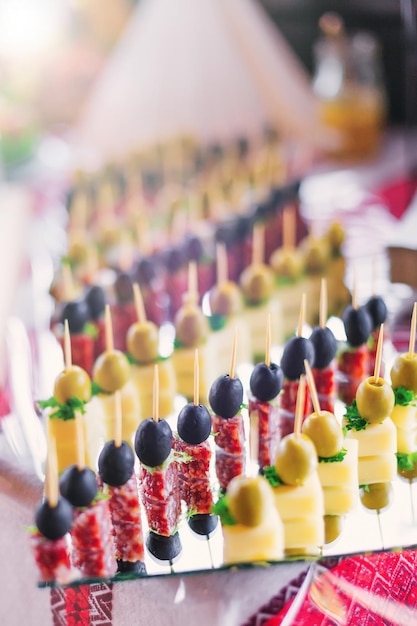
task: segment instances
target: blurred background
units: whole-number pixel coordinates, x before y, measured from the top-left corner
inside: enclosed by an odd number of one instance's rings
[[[29,156],[41,137],[47,134],[68,138],[83,122],[87,127],[87,140],[91,148],[95,137],[106,132],[98,121],[92,132],[91,116],[97,118],[97,110],[110,109],[109,91],[121,90],[119,101],[133,99],[132,109],[147,95],[143,93],[144,86],[167,83],[170,70],[176,77],[175,34],[184,29],[184,37],[190,38],[187,48],[188,58],[199,57],[207,49],[213,67],[220,72],[224,61],[225,46],[219,44],[222,34],[219,29],[213,32],[210,50],[191,36],[186,17],[188,2],[178,2],[171,14],[173,28],[164,31],[158,13],[169,12],[163,2],[157,1],[152,4],[143,0],[106,0],[105,6],[98,0],[0,0],[0,117],[1,151],[6,173]],[[254,0],[253,4],[261,7],[280,36],[279,45],[286,43],[308,79],[313,80],[319,64],[317,40],[324,35],[319,20],[325,12],[336,12],[341,16],[345,33],[366,32],[374,35],[378,56],[372,59],[378,63],[386,99],[386,118],[389,124],[414,124],[417,120],[417,82],[416,5],[414,0],[350,0]],[[209,3],[213,14],[222,12],[221,3],[203,1],[193,16],[196,32],[204,32],[203,23]],[[113,93],[114,116],[110,122],[108,112],[101,121],[109,134],[118,126],[126,133],[119,102]],[[153,69],[153,55],[158,52],[165,58],[166,81],[157,77],[161,63]],[[195,89],[210,89],[210,71],[207,64],[201,70],[203,75]],[[243,13],[235,2],[233,19],[228,15],[229,29],[237,28],[238,14]],[[240,32],[248,50],[256,47],[257,41],[250,41],[251,33]],[[274,68],[271,63],[268,80],[279,84],[282,77],[273,75]],[[168,33],[164,41],[147,41],[164,33]],[[128,122],[132,124],[132,111],[126,107]],[[146,126],[148,122],[144,113],[142,124]],[[178,79],[178,90],[185,87]],[[116,73],[120,79],[120,88],[115,78]],[[235,77],[237,86],[240,79],[236,72]],[[204,83],[204,70],[208,77]],[[113,66],[112,74],[108,63]]]

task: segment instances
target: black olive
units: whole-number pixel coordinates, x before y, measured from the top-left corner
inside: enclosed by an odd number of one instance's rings
[[[133,280],[139,284],[145,286],[149,286],[156,277],[157,275],[157,271],[158,259],[151,257],[142,257],[136,264],[133,271]]]
[[[243,386],[241,380],[238,378],[232,378],[228,375],[220,375],[212,384],[209,393],[209,403],[214,413],[222,418],[229,419],[233,417],[239,412],[243,399]]]
[[[218,524],[218,516],[213,514],[197,514],[191,515],[188,519],[188,524],[191,530],[195,533],[202,536],[208,536],[214,531]]]
[[[90,314],[90,319],[97,320],[103,313],[105,309],[106,301],[106,297],[104,289],[98,285],[92,285],[88,287],[85,296],[85,300],[87,304]]]
[[[167,421],[163,419],[156,421],[152,418],[148,418],[140,423],[135,435],[135,451],[140,461],[145,465],[149,467],[156,467],[162,464],[168,457],[171,451],[172,445],[172,431]]]
[[[196,236],[188,236],[185,242],[185,253],[188,261],[194,261],[198,262],[202,258],[203,254],[203,245],[200,238]]]
[[[68,321],[69,330],[71,334],[75,334],[80,333],[83,329],[84,325],[88,322],[90,314],[89,307],[84,299],[67,302],[63,307],[61,317],[62,322]]]
[[[113,440],[105,444],[99,456],[98,463],[99,474],[104,483],[115,487],[123,485],[128,481],[132,474],[134,466],[134,454],[128,442],[122,441],[120,446],[116,446],[115,441]]]
[[[264,363],[258,363],[252,371],[249,383],[252,394],[259,400],[265,402],[272,400],[279,394],[282,388],[284,380],[284,375],[281,367],[272,362],[269,366]]]
[[[182,547],[179,533],[177,532],[172,535],[168,536],[161,535],[154,532],[150,531],[146,541],[146,546],[151,555],[157,560],[166,561],[172,561],[181,553]]]
[[[378,296],[372,296],[368,301],[365,306],[366,309],[371,318],[372,322],[372,329],[374,330],[387,320],[388,310],[385,302],[382,297]]]
[[[353,347],[357,347],[367,342],[368,339],[372,331],[372,321],[370,316],[365,307],[354,308],[352,305],[348,305],[345,309],[342,316],[348,343]]]
[[[211,431],[211,417],[207,409],[203,404],[195,405],[192,402],[185,405],[181,410],[178,416],[177,425],[177,430],[179,435],[184,442],[194,445],[201,443],[207,439]]]
[[[115,279],[114,288],[117,300],[120,304],[121,303],[133,302],[133,285],[131,276],[128,272],[120,271]]]
[[[165,268],[168,273],[173,274],[181,269],[181,268],[186,266],[187,262],[185,251],[182,247],[175,247],[167,248],[163,253],[163,261]]]
[[[43,500],[38,506],[35,513],[35,524],[41,534],[48,539],[55,540],[64,536],[71,528],[73,520],[73,508],[69,502],[63,497],[59,497],[56,507],[51,507],[47,499]]]
[[[317,326],[313,330],[309,338],[313,345],[315,353],[314,362],[314,368],[323,369],[327,367],[335,357],[337,350],[337,341],[333,333],[330,328]]]
[[[306,358],[312,368],[314,364],[315,353],[314,346],[310,340],[304,337],[294,336],[288,340],[285,346],[281,360],[281,366],[285,377],[290,380],[296,380],[303,374],[305,373],[304,361]]]
[[[73,506],[80,507],[84,507],[90,505],[97,493],[98,489],[98,484],[96,476],[93,470],[87,467],[81,469],[76,465],[71,465],[62,472],[59,482],[60,491],[63,497],[67,499]]]

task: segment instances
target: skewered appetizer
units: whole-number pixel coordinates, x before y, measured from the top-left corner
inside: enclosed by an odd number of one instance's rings
[[[280,300],[274,291],[274,275],[272,269],[264,263],[264,230],[260,224],[255,224],[253,234],[253,252],[252,263],[246,267],[240,276],[239,283],[243,293],[246,305],[243,312],[243,318],[249,326],[251,339],[252,359],[255,363],[262,360],[264,352],[264,333],[269,315],[271,319],[271,341],[273,345],[279,345],[283,340],[282,329],[282,310]]]
[[[395,397],[395,405],[391,413],[391,418],[395,425],[397,434],[397,456],[398,472],[400,476],[411,483],[417,479],[417,355],[414,350],[417,310],[416,302],[413,308],[408,352],[396,355],[390,373],[391,382]]]
[[[346,344],[339,352],[337,357],[338,381],[338,397],[347,405],[351,405],[355,397],[356,391],[360,383],[369,374],[369,354],[367,346],[367,342],[370,336],[372,328],[372,323],[368,312],[364,306],[358,307],[355,294],[353,296],[353,302],[344,309],[342,317],[346,334]]]
[[[314,366],[315,353],[314,344],[307,338],[302,335],[302,331],[305,314],[305,294],[303,294],[300,310],[298,327],[296,335],[287,340],[281,358],[281,366],[284,376],[283,388],[280,397],[280,408],[281,430],[282,435],[292,433],[294,429],[294,422],[299,382],[301,376],[305,374],[304,360],[307,360],[311,366]],[[305,416],[311,412],[311,402],[309,394],[303,394],[304,402],[303,414]]]
[[[155,365],[154,390],[154,405],[153,416],[142,421],[137,428],[134,445],[136,454],[140,462],[139,477],[140,493],[147,519],[149,530],[145,545],[152,556],[161,561],[171,561],[179,555],[182,549],[178,528],[181,510],[178,475],[178,467],[173,448],[173,434],[169,423],[164,419],[159,420],[157,407],[158,389],[158,371]]]
[[[240,378],[235,377],[235,368],[234,363],[236,340],[236,334],[232,354],[232,361],[229,374],[222,375],[215,379],[210,388],[209,397],[209,403],[212,410],[212,427],[215,439],[215,463],[216,473],[221,489],[226,489],[232,478],[245,473],[245,432],[242,412],[243,386]]]
[[[353,439],[345,439],[341,424],[332,411],[322,410],[314,379],[314,375],[307,361],[305,365],[308,384],[310,389],[314,411],[306,417],[300,430],[311,439],[316,449],[318,458],[318,476],[323,489],[324,501],[325,544],[331,543],[338,538],[342,531],[344,516],[356,508],[358,501],[358,442]]]
[[[308,303],[315,303],[319,302],[322,277],[326,275],[329,259],[329,249],[328,242],[322,237],[316,236],[311,232],[300,244],[300,250],[304,259],[305,274],[304,289]],[[306,312],[306,322],[312,326],[317,325],[318,321],[318,312],[316,307],[310,307]]]
[[[303,414],[305,387],[304,374],[300,379],[297,395],[297,404],[294,431],[281,439],[278,448],[273,465],[265,469],[265,475],[273,488],[275,504],[284,525],[284,543],[286,555],[318,555],[324,542],[324,497],[317,470],[318,466],[317,453],[312,440],[300,431]]]
[[[373,295],[366,303],[365,307],[371,319],[372,325],[371,333],[367,343],[369,352],[369,371],[373,371],[375,366],[376,351],[381,324],[384,324],[384,335],[386,338],[386,323],[388,312],[386,304],[382,297]],[[384,375],[383,368],[380,375]]]
[[[108,577],[113,575],[116,570],[115,556],[109,505],[106,499],[101,498],[96,474],[92,469],[85,466],[84,441],[79,417],[76,421],[77,435],[77,462],[66,468],[60,477],[60,491],[73,506],[74,516],[71,533],[72,552],[71,556],[74,566],[78,568],[83,577]]]
[[[328,287],[329,297],[328,307],[330,315],[340,316],[349,302],[350,294],[345,283],[346,265],[346,261],[343,250],[346,234],[342,224],[337,221],[332,221],[329,226],[323,237],[328,246],[329,252],[329,257],[327,265],[326,278]]]
[[[396,429],[390,417],[394,406],[394,394],[391,387],[379,374],[382,350],[383,328],[381,328],[378,344],[378,355],[374,375],[363,380],[358,387],[355,400],[346,410],[343,422],[347,432],[346,438],[355,438],[358,442],[358,478],[361,489],[361,502],[367,508],[375,509],[379,511],[389,504],[392,488],[391,483],[396,475],[397,463],[396,459],[397,443]]]
[[[217,256],[217,282],[208,293],[210,312],[209,320],[212,331],[209,336],[209,341],[212,345],[215,357],[216,367],[214,374],[218,376],[228,369],[233,342],[233,333],[231,329],[239,328],[239,334],[240,338],[236,360],[238,365],[244,363],[250,363],[252,359],[250,327],[242,316],[243,306],[243,298],[241,289],[237,283],[228,279],[226,250],[223,244],[218,243],[216,248]]]
[[[121,440],[120,426],[121,418],[120,395],[116,392],[116,431],[114,439],[106,443],[101,452],[98,461],[99,476],[103,484],[103,491],[108,498],[114,536],[115,550],[118,572],[122,573],[126,572],[145,573],[144,558],[144,547],[140,505],[137,476],[134,469],[135,457],[130,444]]]
[[[210,472],[212,450],[208,438],[211,433],[211,417],[207,407],[199,403],[198,392],[198,356],[196,352],[195,359],[195,375],[194,382],[195,388],[194,401],[183,406],[177,418],[177,435],[173,441],[173,447],[177,455],[180,496],[186,505],[188,523],[191,529],[198,534],[208,536],[217,525],[218,519],[212,512],[213,499]]]
[[[114,429],[114,395],[116,391],[120,391],[122,418],[122,438],[133,446],[133,440],[141,415],[140,400],[131,376],[131,366],[125,354],[119,350],[114,348],[111,315],[109,305],[106,305],[105,311],[106,325],[106,350],[95,360],[93,371],[93,381],[97,388],[96,398],[102,410],[104,417],[105,441],[111,440]]]
[[[196,267],[194,263],[189,264],[189,291],[185,294],[183,305],[177,313],[174,321],[175,329],[175,343],[172,360],[176,377],[177,393],[184,395],[187,400],[191,401],[193,397],[193,377],[195,348],[198,348],[199,361],[200,383],[199,394],[204,404],[208,396],[209,386],[214,378],[213,371],[215,356],[211,345],[208,340],[209,332],[209,326],[207,318],[198,303],[198,290],[196,284]]]
[[[266,342],[265,361],[255,365],[250,376],[248,397],[249,405],[250,437],[251,459],[258,464],[260,471],[265,467],[271,465],[275,456],[277,447],[281,437],[281,429],[279,405],[279,397],[283,384],[284,377],[281,367],[270,360],[270,325],[268,320]]]
[[[90,297],[88,297],[89,291],[83,293],[81,287],[77,288],[74,283],[69,263],[62,263],[62,274],[63,292],[59,295],[66,300],[56,300],[56,311],[52,323],[54,333],[59,343],[64,351],[65,335],[64,325],[67,320],[70,333],[72,360],[73,364],[83,368],[91,377],[94,360],[96,327],[91,323],[95,321],[93,317],[96,311]]]
[[[282,246],[274,251],[269,259],[269,263],[275,274],[276,286],[277,292],[281,302],[283,323],[283,335],[284,339],[293,335],[297,327],[299,314],[299,306],[304,290],[304,283],[303,279],[304,271],[304,258],[296,244],[296,218],[294,206],[288,206],[283,210],[282,223],[283,237]]]
[[[336,397],[336,379],[335,374],[336,366],[335,359],[337,351],[337,341],[333,333],[330,328],[326,326],[327,310],[327,289],[326,280],[322,279],[321,285],[320,300],[319,325],[313,328],[312,332],[309,338],[313,345],[315,354],[314,361],[313,374],[315,385],[322,410],[324,410],[334,413]]]
[[[267,480],[261,476],[252,477],[244,476],[236,476],[229,483],[226,494],[217,502],[214,511],[220,515],[222,523],[223,543],[223,560],[225,564],[244,563],[250,563],[262,561],[273,561],[282,560],[284,553],[284,527],[276,508],[272,489]]]
[[[30,544],[39,573],[41,582],[67,582],[76,575],[71,563],[69,534],[73,521],[73,509],[69,501],[59,494],[58,484],[56,450],[54,439],[49,439],[48,454],[46,472],[45,493],[43,498],[37,505],[35,513],[35,526],[30,535]]]
[[[152,416],[153,400],[152,388],[155,362],[158,364],[159,378],[159,405],[160,417],[164,418],[173,413],[176,389],[175,372],[171,358],[162,359],[159,355],[159,330],[155,323],[147,320],[144,305],[138,284],[133,285],[135,303],[138,319],[128,330],[127,341],[128,354],[130,358],[131,368],[131,376],[138,393],[142,418]]]
[[[104,434],[100,412],[97,413],[93,406],[91,380],[87,372],[77,365],[72,365],[70,336],[67,321],[65,325],[65,367],[56,378],[54,384],[53,396],[47,400],[38,402],[41,409],[46,409],[46,428],[48,437],[56,440],[58,473],[62,472],[68,466],[76,462],[77,456],[77,433],[76,416],[80,415],[86,443],[86,463],[90,467],[95,469]]]

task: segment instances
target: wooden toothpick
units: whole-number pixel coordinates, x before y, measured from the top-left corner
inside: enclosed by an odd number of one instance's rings
[[[236,326],[234,337],[232,348],[231,363],[229,374],[230,379],[235,377],[236,360],[237,344],[237,328]]]
[[[153,392],[153,418],[155,422],[159,421],[159,369],[157,364],[155,364],[154,369]]]
[[[303,332],[303,328],[305,319],[306,301],[306,295],[304,292],[302,295],[300,309],[297,331],[296,336],[301,337]]]
[[[305,396],[305,375],[302,374],[300,377],[298,386],[296,403],[294,425],[294,433],[297,437],[300,435],[304,412]]]
[[[112,352],[114,349],[114,345],[111,314],[110,306],[106,303],[105,310],[105,332],[106,346],[106,350]]]
[[[145,323],[147,319],[146,314],[144,303],[141,290],[138,283],[133,283],[133,291],[135,308],[138,320],[141,323]]]
[[[321,411],[319,400],[315,383],[312,371],[309,363],[307,359],[304,359],[304,365],[306,373],[306,377],[311,397],[314,410],[317,415],[319,415]]]
[[[319,324],[321,328],[325,328],[327,319],[328,300],[327,293],[327,282],[324,276],[321,280],[320,299],[319,320]]]
[[[120,447],[122,443],[122,408],[121,395],[120,390],[116,390],[114,394],[115,408],[115,430],[114,439],[116,447]]]
[[[265,356],[265,363],[269,368],[271,360],[270,358],[271,346],[271,315],[269,312],[267,317],[266,334]]]
[[[65,369],[69,369],[72,365],[72,355],[71,340],[70,336],[68,320],[66,318],[64,321],[64,351]]]
[[[198,406],[199,402],[199,364],[198,349],[195,349],[194,360],[194,387],[193,402],[195,406]]]
[[[410,359],[414,354],[415,338],[416,332],[417,310],[417,302],[415,302],[413,308],[410,330],[409,347],[409,353]]]

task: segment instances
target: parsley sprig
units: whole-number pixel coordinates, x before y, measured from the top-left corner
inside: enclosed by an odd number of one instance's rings
[[[417,452],[406,454],[408,453],[400,453],[396,453],[397,461],[397,466],[399,470],[408,471],[413,470],[417,462]]]
[[[354,399],[351,405],[346,407],[344,428],[348,431],[350,430],[354,430],[358,431],[366,429],[370,422],[361,416],[357,407],[356,400]]]
[[[77,398],[73,397],[69,399],[64,403],[59,403],[53,396],[48,399],[43,401],[38,401],[37,403],[40,409],[44,409],[49,408],[54,409],[49,418],[58,418],[64,421],[74,420],[77,412],[85,414],[86,410],[85,408],[86,402]]]
[[[348,451],[344,448],[342,448],[337,454],[331,457],[319,457],[319,462],[325,463],[342,462],[344,458]]]
[[[265,466],[263,470],[264,475],[272,487],[276,487],[285,483],[282,481],[276,471],[275,466]]]
[[[395,400],[395,405],[406,406],[410,405],[414,406],[416,405],[414,392],[401,386],[394,390]]]
[[[223,525],[236,525],[236,521],[231,514],[229,509],[228,502],[227,494],[223,494],[225,495],[220,496],[219,500],[213,505],[212,510],[214,514],[218,515]]]

